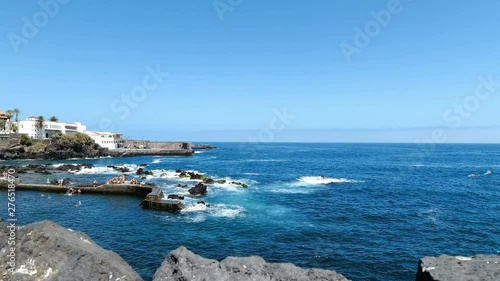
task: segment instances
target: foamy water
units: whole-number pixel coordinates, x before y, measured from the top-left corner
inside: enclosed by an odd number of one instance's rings
[[[310,184],[311,185],[329,184],[338,183],[353,183],[358,182],[360,181],[343,178],[335,178],[319,176],[304,176],[297,179],[300,183]]]

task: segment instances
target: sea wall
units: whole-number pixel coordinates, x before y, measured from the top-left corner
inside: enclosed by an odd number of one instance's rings
[[[123,148],[111,150],[112,153],[116,154],[121,157],[130,156],[149,155],[153,155],[178,156],[191,156],[193,153],[192,144],[188,142],[155,142],[144,140],[125,140]]]
[[[20,141],[21,135],[19,134],[0,134],[0,149],[7,149],[19,143]]]
[[[192,144],[188,142],[156,142],[144,140],[126,140],[124,143],[124,148],[137,149],[157,149],[166,150],[179,151],[192,150]]]

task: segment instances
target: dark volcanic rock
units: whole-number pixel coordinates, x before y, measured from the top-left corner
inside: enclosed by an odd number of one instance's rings
[[[496,281],[500,280],[500,256],[492,256],[480,255],[472,257],[460,257],[448,256],[435,257],[426,257],[420,260],[416,280],[417,281]]]
[[[171,199],[184,200],[184,196],[177,195],[173,194],[171,194],[166,197],[169,199]]]
[[[347,281],[349,280],[333,271],[318,269],[302,269],[291,264],[267,263],[261,257],[247,257],[241,258],[229,257],[220,262],[215,260],[205,259],[191,252],[184,247],[181,247],[176,250],[171,252],[167,257],[160,268],[156,272],[153,281],[173,280],[200,281],[205,280],[230,281],[242,281],[253,280],[258,281],[297,280],[303,281],[314,280]]]
[[[248,188],[248,184],[247,186],[245,183],[233,181],[232,183],[231,181],[231,184],[240,186],[244,188]]]
[[[191,180],[203,180],[206,178],[203,175],[192,172],[188,172],[188,174]]]
[[[144,169],[143,168],[139,168],[136,172],[137,175],[143,175],[144,173]]]
[[[204,183],[209,184],[214,184],[215,182],[215,180],[211,178],[205,178],[203,181]]]
[[[94,167],[94,165],[92,164],[65,164],[56,168],[56,170],[63,171],[79,171],[83,169],[89,169]]]
[[[198,183],[197,185],[187,191],[192,195],[195,196],[199,196],[206,195],[207,191],[207,186],[201,183]]]
[[[126,167],[117,166],[109,165],[106,167],[111,168],[122,173],[126,173],[130,172],[130,169]]]
[[[111,280],[115,281],[142,280],[140,276],[117,254],[106,250],[97,245],[85,234],[68,230],[50,221],[42,221],[25,226],[17,230],[16,241],[16,267],[17,271],[13,274],[8,271],[8,261],[9,247],[7,239],[0,239],[0,265],[0,280],[16,280],[20,281],[37,280],[55,281],[60,280]],[[5,223],[0,223],[0,236],[7,237],[9,231]]]

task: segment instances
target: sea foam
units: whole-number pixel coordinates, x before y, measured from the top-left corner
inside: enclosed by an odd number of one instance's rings
[[[300,183],[303,183],[313,185],[325,184],[342,183],[350,183],[359,182],[359,181],[347,179],[345,178],[335,178],[320,176],[304,176],[297,179]]]

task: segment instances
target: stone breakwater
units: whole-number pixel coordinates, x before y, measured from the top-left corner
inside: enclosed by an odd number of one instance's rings
[[[0,239],[0,280],[44,280],[48,281],[63,280],[93,280],[138,281],[143,280],[120,256],[97,245],[90,237],[83,233],[64,228],[51,221],[42,221],[17,228],[16,236],[16,254],[15,265],[11,268],[8,255],[10,246],[7,239]],[[229,257],[221,261],[207,259],[195,254],[184,247],[180,247],[168,254],[164,261],[155,273],[153,281],[172,280],[213,281],[248,280],[262,281],[289,280],[317,280],[348,281],[348,279],[334,271],[319,269],[303,269],[288,263],[269,263],[259,257]],[[500,256],[487,256],[479,255],[474,257],[455,257],[447,256],[422,258],[419,263],[416,281],[500,281]],[[8,224],[0,219],[0,235],[6,237],[9,231]]]

